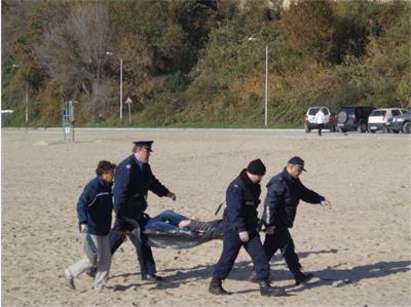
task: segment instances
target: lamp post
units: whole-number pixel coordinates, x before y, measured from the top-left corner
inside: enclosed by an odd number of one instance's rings
[[[268,123],[268,47],[266,44],[266,63],[265,80],[265,126],[267,129]]]
[[[119,58],[120,64],[120,78],[119,101],[119,112],[120,122],[122,122],[123,116],[123,59],[121,58]],[[112,52],[108,51],[106,51],[106,55],[110,56],[114,56],[114,54]]]
[[[266,129],[268,125],[268,45],[266,45],[265,48],[265,95],[264,114],[264,122]],[[253,37],[249,37],[248,40],[249,41],[257,41],[258,39]]]

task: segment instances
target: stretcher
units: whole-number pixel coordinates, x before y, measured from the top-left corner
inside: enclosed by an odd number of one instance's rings
[[[158,248],[183,249],[193,248],[194,247],[212,240],[223,240],[223,230],[224,224],[223,220],[213,220],[215,221],[205,222],[193,221],[190,225],[190,230],[184,229],[178,229],[170,231],[156,231],[145,229],[143,231],[147,239],[150,246]]]

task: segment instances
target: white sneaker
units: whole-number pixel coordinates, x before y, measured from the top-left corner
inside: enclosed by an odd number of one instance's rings
[[[98,286],[94,286],[95,291],[98,293],[105,293],[109,292],[106,286],[104,285],[100,285]]]
[[[74,277],[68,269],[65,269],[64,274],[66,280],[68,284],[71,289],[75,289],[74,278]]]

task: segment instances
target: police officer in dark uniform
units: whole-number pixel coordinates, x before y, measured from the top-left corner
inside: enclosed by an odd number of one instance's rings
[[[269,280],[269,263],[263,249],[257,229],[258,223],[257,212],[257,208],[260,202],[260,198],[261,190],[260,183],[266,171],[265,167],[261,160],[257,159],[250,162],[247,169],[242,170],[240,174],[229,186],[226,192],[226,208],[224,214],[224,228],[223,251],[216,265],[209,288],[209,292],[216,295],[222,295],[231,294],[222,287],[222,280],[226,279],[230,272],[241,248],[243,245],[251,257],[257,272],[257,278],[259,282],[261,295],[279,295],[284,294],[284,291],[277,288],[271,287]]]
[[[315,192],[305,187],[300,180],[299,177],[304,170],[304,161],[300,157],[296,156],[289,160],[287,165],[282,172],[273,177],[267,185],[267,194],[264,205],[263,221],[266,227],[266,237],[263,245],[269,261],[278,249],[280,249],[288,267],[294,276],[297,285],[304,283],[312,278],[313,274],[305,274],[301,271],[301,267],[298,256],[295,252],[295,247],[290,233],[288,229],[293,227],[293,223],[296,215],[297,209],[300,199],[308,203],[316,204],[320,204],[325,207],[331,208],[331,203],[322,196]]]
[[[116,214],[116,221],[111,234],[111,242],[112,254],[122,244],[127,234],[134,246],[135,246],[143,280],[158,281],[163,279],[156,275],[156,270],[155,263],[150,246],[148,244],[146,238],[141,230],[147,219],[147,215],[144,213],[147,207],[147,195],[149,190],[161,197],[165,196],[175,200],[176,196],[163,185],[159,181],[152,173],[149,163],[149,158],[152,151],[152,145],[153,141],[139,141],[134,143],[133,153],[119,164],[117,168],[114,180],[113,199],[113,203]]]

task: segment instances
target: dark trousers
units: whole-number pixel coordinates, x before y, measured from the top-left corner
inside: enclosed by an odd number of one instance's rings
[[[301,266],[299,262],[299,258],[295,252],[295,246],[292,238],[290,233],[288,229],[283,229],[279,230],[275,230],[273,235],[266,234],[264,243],[263,245],[268,262],[279,248],[283,256],[289,269],[294,275],[298,275],[300,272]]]
[[[125,240],[127,236],[135,247],[138,261],[140,266],[141,275],[152,274],[156,273],[156,267],[151,248],[147,243],[147,239],[144,234],[140,233],[140,229],[134,229],[133,231],[125,233],[121,231],[115,226],[110,233],[110,238],[111,250],[112,256]]]
[[[322,133],[322,129],[324,129],[324,124],[319,124],[318,129],[318,135],[320,135],[321,137]]]
[[[251,258],[253,262],[258,280],[269,280],[269,263],[267,259],[258,233],[251,233],[249,241],[244,243],[240,240],[238,232],[234,230],[229,230],[225,229],[223,243],[223,251],[215,267],[213,275],[216,278],[222,280],[226,279],[232,269],[235,261],[242,246],[244,247]]]

